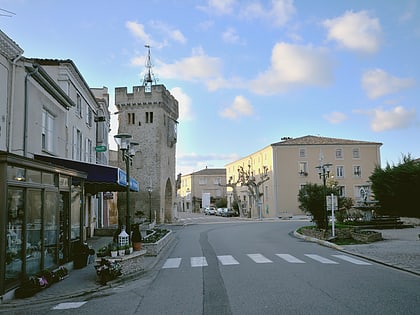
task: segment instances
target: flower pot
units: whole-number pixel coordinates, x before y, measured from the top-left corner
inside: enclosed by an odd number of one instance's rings
[[[118,251],[116,250],[114,251],[109,252],[111,253],[111,257],[117,257],[118,253]]]
[[[121,249],[123,250],[118,250],[118,255],[120,256],[124,256],[125,254],[125,249]]]
[[[134,251],[140,251],[142,247],[142,242],[133,242],[133,247]]]

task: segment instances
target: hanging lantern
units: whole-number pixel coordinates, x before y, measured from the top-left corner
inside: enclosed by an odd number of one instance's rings
[[[129,236],[125,230],[125,226],[123,226],[122,229],[121,233],[118,236],[118,246],[121,248],[129,244]]]

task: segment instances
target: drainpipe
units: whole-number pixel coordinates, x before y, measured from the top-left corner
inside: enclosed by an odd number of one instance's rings
[[[28,83],[29,77],[38,72],[38,66],[34,65],[35,69],[32,71],[27,73],[25,77],[25,82],[24,109],[24,128],[23,149],[23,154],[26,158],[27,156],[27,148],[28,128],[28,105],[29,107],[28,100]]]
[[[18,55],[12,62],[12,72],[10,92],[10,96],[7,111],[7,120],[6,141],[6,148],[7,152],[11,151],[13,137],[12,136],[12,132],[11,123],[13,115],[14,101],[15,95],[14,97],[16,82],[15,83],[16,72],[17,62],[24,56],[22,55]]]

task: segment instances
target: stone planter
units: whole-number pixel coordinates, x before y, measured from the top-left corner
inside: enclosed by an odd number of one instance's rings
[[[157,256],[164,247],[173,239],[173,235],[172,231],[169,231],[165,236],[158,241],[154,243],[143,243],[142,248],[146,250],[146,255],[149,256]]]
[[[369,243],[382,240],[382,235],[380,232],[364,230],[353,230],[355,231],[351,232],[351,237],[356,240],[361,242],[368,243]]]

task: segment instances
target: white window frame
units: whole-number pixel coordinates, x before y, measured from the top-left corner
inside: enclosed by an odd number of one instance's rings
[[[353,165],[353,177],[357,177],[358,178],[362,177],[362,169],[360,165]]]
[[[49,111],[44,108],[42,110],[42,142],[41,140],[42,150],[44,150],[50,152],[54,152],[54,132],[55,118]]]
[[[352,155],[353,159],[360,159],[360,149],[358,148],[353,148],[352,151]]]
[[[344,159],[343,150],[342,148],[337,148],[335,151],[335,159],[340,160]]]
[[[336,177],[339,178],[344,178],[345,174],[344,170],[344,166],[340,165],[337,165],[336,168]]]

